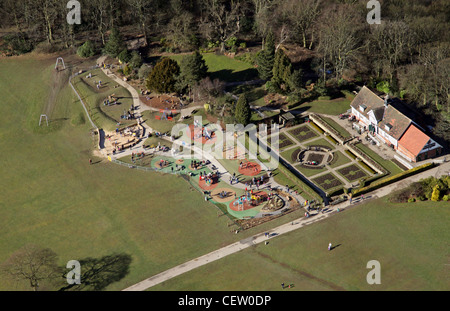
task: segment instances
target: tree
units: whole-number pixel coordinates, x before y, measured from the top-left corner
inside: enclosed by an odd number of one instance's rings
[[[150,15],[150,11],[151,7],[155,5],[153,0],[127,0],[127,3],[131,6],[133,10],[132,13],[137,19],[139,23],[140,28],[143,33],[144,41],[144,45],[147,46],[148,44],[148,38],[147,27],[148,16]]]
[[[116,57],[126,48],[125,44],[119,31],[117,28],[113,28],[110,35],[108,40],[103,50],[103,53],[115,58]]]
[[[282,49],[278,49],[276,53],[275,52],[275,57],[273,69],[273,76],[271,80],[272,84],[277,90],[281,92],[285,92],[289,91],[290,82],[292,71],[292,65],[289,58],[285,54]]]
[[[225,83],[218,79],[211,80],[210,77],[206,77],[198,82],[192,87],[193,93],[197,98],[199,100],[203,100],[210,104],[212,103],[212,99],[218,97],[222,95],[225,87]]]
[[[235,117],[236,123],[241,124],[245,126],[249,124],[250,122],[251,116],[251,112],[250,105],[247,98],[245,94],[241,94],[236,104],[235,111]]]
[[[271,12],[271,8],[274,4],[274,0],[252,0],[254,7],[254,19],[255,29],[257,33],[263,37],[268,33],[269,29],[269,23],[272,17]],[[264,43],[263,46],[264,48]]]
[[[105,45],[105,34],[108,28],[107,21],[107,16],[112,13],[108,10],[110,9],[107,0],[93,0],[89,2],[90,8],[89,13],[91,16],[91,20],[97,29],[100,35],[103,45]]]
[[[273,71],[275,56],[275,46],[273,34],[270,30],[266,37],[264,49],[259,52],[257,60],[259,77],[264,80],[270,80],[273,75]]]
[[[131,57],[129,61],[130,62],[128,62],[132,69],[138,69],[142,66],[143,62],[141,55],[136,51],[132,51],[131,53]]]
[[[26,245],[26,246],[13,253],[2,265],[2,269],[4,273],[18,281],[23,280],[28,281],[33,290],[37,291],[42,281],[51,281],[62,275],[61,269],[57,264],[57,254],[50,249],[39,247],[35,245]]]
[[[201,80],[207,76],[208,68],[204,59],[202,55],[196,50],[193,54],[187,55],[181,60],[180,65],[180,74],[178,82],[178,88],[182,91],[186,89],[186,88],[190,88]]]
[[[92,41],[89,40],[87,41],[77,49],[77,54],[81,57],[85,58],[93,56],[96,54],[95,47]]]
[[[206,14],[202,17],[201,26],[203,33],[208,40],[219,41],[220,45],[220,51],[224,53],[226,42],[240,31],[240,21],[242,14],[241,5],[239,0],[228,1],[218,0],[205,0],[203,3]]]
[[[349,68],[352,62],[356,57],[357,52],[365,47],[362,38],[363,28],[366,23],[365,21],[361,21],[359,16],[355,16],[349,7],[344,6],[326,13],[327,17],[321,24],[318,51],[322,57],[322,67],[323,81],[325,84],[326,78],[326,67],[329,63],[337,81],[343,77],[344,70]]]
[[[149,90],[155,91],[161,93],[167,93],[175,91],[175,85],[180,71],[180,67],[176,61],[169,58],[164,57],[157,63],[148,77],[146,81],[146,85]]]

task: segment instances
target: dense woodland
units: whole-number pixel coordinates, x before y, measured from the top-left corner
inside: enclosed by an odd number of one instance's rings
[[[0,4],[1,52],[5,55],[26,53],[35,49],[50,52],[63,49],[76,49],[88,41],[100,52],[107,44],[113,29],[117,29],[128,38],[140,36],[143,42],[139,52],[148,58],[150,48],[156,44],[160,51],[172,53],[213,50],[217,53],[233,53],[258,66],[259,78],[267,81],[266,86],[269,90],[300,98],[305,95],[308,84],[315,83],[318,95],[332,95],[335,91],[357,85],[365,85],[404,99],[412,106],[426,113],[436,135],[450,142],[450,39],[449,34],[450,0],[381,0],[381,25],[370,25],[366,19],[368,11],[366,0],[125,0],[81,0],[81,25],[70,25],[65,21],[68,11],[65,0],[2,0]]]

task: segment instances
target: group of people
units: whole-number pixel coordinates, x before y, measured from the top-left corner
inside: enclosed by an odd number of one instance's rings
[[[258,191],[260,186],[264,181],[264,177],[262,174],[262,176],[258,178],[254,177],[252,178],[251,182],[247,182],[245,183],[246,189],[249,187],[250,187],[250,189],[254,186],[256,186],[256,188]]]
[[[131,159],[134,164],[135,162],[135,160],[139,160],[144,158],[145,157],[145,153],[144,152],[140,152],[136,153],[133,152],[131,155]]]
[[[191,163],[191,168],[194,170],[202,169],[202,168],[210,163],[211,162],[203,160],[201,161],[193,160]]]
[[[213,181],[214,176],[211,172],[209,173],[204,172],[200,172],[199,177],[199,181],[200,181],[204,180],[207,186],[209,186],[213,184],[214,180]]]

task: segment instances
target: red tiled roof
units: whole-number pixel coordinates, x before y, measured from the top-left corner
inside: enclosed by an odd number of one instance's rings
[[[416,156],[419,154],[430,139],[430,137],[428,136],[412,124],[411,124],[407,130],[398,142],[401,146]]]

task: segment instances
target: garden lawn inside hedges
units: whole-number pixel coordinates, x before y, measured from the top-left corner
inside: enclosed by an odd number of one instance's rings
[[[327,191],[342,185],[342,182],[335,176],[331,173],[328,173],[312,179],[315,184],[316,184],[324,190]]]
[[[359,166],[355,164],[351,164],[351,165],[345,167],[337,170],[338,173],[344,177],[347,181],[352,182],[359,180],[368,176]]]
[[[300,126],[292,129],[288,131],[290,135],[292,135],[298,142],[302,143],[318,136],[318,134],[313,131],[308,125],[302,125]]]

